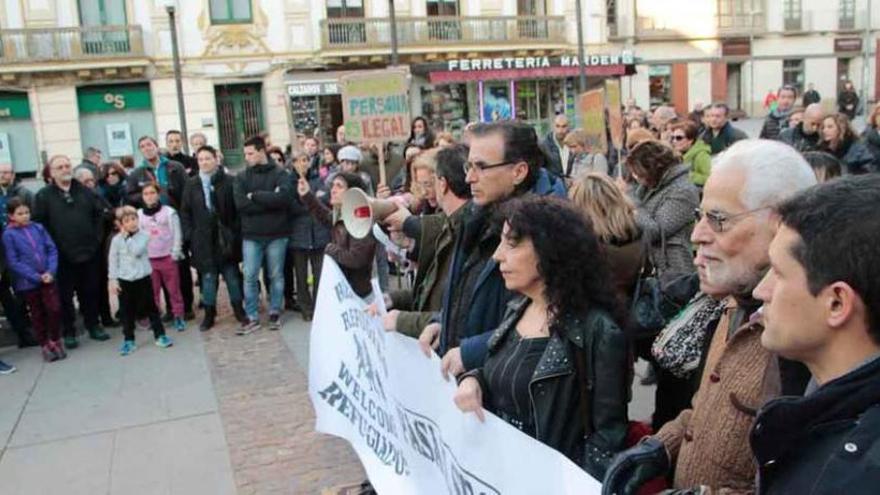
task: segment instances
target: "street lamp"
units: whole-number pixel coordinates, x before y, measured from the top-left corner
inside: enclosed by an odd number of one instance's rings
[[[396,13],[394,4],[394,0],[388,0],[389,8],[390,33],[391,39],[391,66],[397,66],[399,62],[398,53],[398,44],[396,20]]]
[[[169,17],[169,22],[172,50],[174,75],[176,87],[178,110],[184,153],[189,155],[188,133],[186,122],[186,115],[182,84],[180,60],[176,28],[176,21],[175,17],[177,0],[163,0],[163,4]]]

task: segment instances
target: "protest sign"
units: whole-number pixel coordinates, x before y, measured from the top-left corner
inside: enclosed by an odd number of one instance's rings
[[[589,148],[594,152],[607,153],[607,145],[605,121],[605,97],[603,87],[582,93],[579,98],[579,109],[582,127],[587,135],[587,143]]]
[[[605,91],[607,103],[608,115],[608,123],[610,130],[611,140],[613,145],[617,150],[621,150],[623,145],[624,125],[621,104],[621,85],[619,79],[605,79]]]
[[[358,143],[378,143],[404,141],[408,139],[410,131],[410,112],[407,77],[405,72],[397,70],[384,70],[359,73],[343,77],[340,83],[346,139]]]
[[[353,291],[338,266],[325,256],[310,344],[309,392],[316,414],[316,430],[342,437],[351,443],[377,492],[382,494],[505,495],[546,493],[580,495],[599,494],[601,485],[561,454],[517,430],[499,418],[487,413],[485,423],[481,423],[474,414],[463,414],[453,403],[455,383],[441,378],[439,357],[426,358],[414,339],[383,331],[380,317],[367,314],[365,303]]]

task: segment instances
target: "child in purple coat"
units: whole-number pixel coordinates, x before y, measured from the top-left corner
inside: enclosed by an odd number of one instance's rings
[[[30,208],[18,196],[7,201],[7,213],[9,221],[3,236],[7,265],[13,277],[13,286],[17,294],[24,298],[29,309],[35,337],[41,346],[44,359],[49,362],[65,358],[66,354],[60,341],[60,323],[61,307],[55,277],[58,266],[58,252],[55,244],[46,230],[41,224],[30,221]]]

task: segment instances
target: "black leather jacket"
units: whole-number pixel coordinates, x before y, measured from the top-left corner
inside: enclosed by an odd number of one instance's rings
[[[582,316],[564,318],[553,325],[549,342],[536,368],[529,386],[531,403],[534,415],[536,439],[564,454],[597,479],[603,479],[606,468],[615,454],[624,449],[628,425],[627,410],[631,377],[628,344],[623,332],[606,312],[595,308]],[[521,296],[510,301],[504,318],[489,340],[489,360],[507,340],[505,336],[514,329],[531,300]],[[480,367],[462,376],[475,376],[480,382],[486,404],[490,393]],[[585,380],[578,378],[576,359],[583,359]],[[584,421],[580,396],[583,392],[587,394],[586,404],[588,420]],[[576,353],[585,351],[585,358],[577,358]],[[586,383],[587,391],[582,389],[581,383]]]

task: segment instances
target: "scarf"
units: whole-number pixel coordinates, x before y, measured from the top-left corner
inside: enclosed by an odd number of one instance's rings
[[[699,292],[677,316],[672,319],[656,338],[652,346],[652,354],[655,358],[658,365],[680,378],[685,378],[700,366],[706,337],[708,333],[709,326],[720,319],[725,307],[722,303],[701,292]]]
[[[160,211],[163,205],[162,206],[161,202],[155,205],[151,206],[145,206],[142,210],[146,216],[153,216]]]

